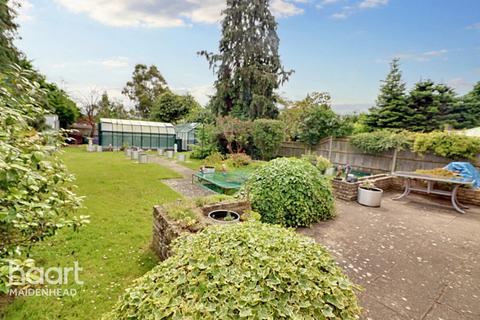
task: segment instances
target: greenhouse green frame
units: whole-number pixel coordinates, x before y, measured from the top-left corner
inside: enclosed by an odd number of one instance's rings
[[[106,147],[111,146],[115,148],[119,148],[123,146],[136,147],[144,149],[173,149],[175,144],[176,134],[174,126],[169,123],[153,122],[149,121],[129,120],[115,119],[101,118],[98,127],[99,145]]]

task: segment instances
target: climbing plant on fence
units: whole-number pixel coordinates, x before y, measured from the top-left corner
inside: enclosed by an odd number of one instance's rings
[[[351,144],[360,150],[366,153],[374,154],[396,149],[399,150],[406,149],[410,148],[410,147],[413,142],[413,138],[412,134],[404,131],[399,133],[387,130],[382,130],[366,133],[362,133],[352,136],[350,140]]]

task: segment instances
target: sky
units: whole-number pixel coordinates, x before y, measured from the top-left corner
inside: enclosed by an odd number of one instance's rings
[[[429,79],[453,86],[458,94],[464,94],[470,90],[475,82],[480,81],[480,0],[271,0],[271,10],[277,18],[281,60],[286,69],[296,70],[289,81],[278,90],[280,94],[291,100],[301,99],[312,91],[326,91],[331,94],[334,109],[341,113],[365,110],[374,103],[379,90],[380,81],[386,77],[392,57],[400,57],[404,79],[410,89],[418,80]],[[215,78],[204,57],[196,55],[201,50],[216,52],[221,34],[220,23],[222,10],[226,4],[225,0],[24,0],[17,21],[20,25],[17,45],[49,80],[57,83],[78,101],[83,101],[91,90],[106,91],[114,98],[126,102],[121,90],[130,77],[136,63],[157,65],[172,90],[178,93],[190,93],[203,105],[214,92],[212,85]]]

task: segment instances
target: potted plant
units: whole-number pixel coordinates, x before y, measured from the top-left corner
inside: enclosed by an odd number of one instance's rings
[[[381,207],[381,201],[383,193],[382,189],[376,187],[373,182],[369,180],[365,180],[362,184],[359,185],[358,192],[358,203],[366,206],[373,207]]]

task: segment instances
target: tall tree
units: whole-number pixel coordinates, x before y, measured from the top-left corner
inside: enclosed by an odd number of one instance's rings
[[[418,131],[429,132],[437,129],[439,125],[437,119],[439,109],[439,105],[435,90],[437,89],[433,81],[429,80],[424,80],[415,84],[414,88],[410,91],[407,104],[408,110],[406,113],[406,117],[403,128],[413,131]]]
[[[211,101],[212,109],[217,115],[225,116],[230,114],[239,118],[248,118],[252,119],[264,117],[276,117],[278,113],[275,103],[275,97],[274,92],[280,85],[286,81],[293,71],[285,71],[281,64],[278,51],[279,45],[279,39],[276,31],[277,25],[269,7],[269,0],[227,0],[227,7],[223,12],[224,18],[222,24],[222,38],[219,45],[219,53],[215,54],[204,51],[198,53],[206,57],[211,67],[217,74],[217,79],[215,83],[216,92]]]
[[[406,86],[402,79],[402,74],[400,70],[399,58],[394,58],[390,65],[390,71],[386,78],[382,83],[375,107],[371,108],[370,111],[365,120],[366,125],[374,129],[381,128],[387,128],[400,129],[405,127],[405,121],[408,110],[405,91],[406,91]]]
[[[0,0],[0,70],[4,70],[6,66],[14,63],[18,65],[23,58],[23,54],[14,46],[13,41],[17,35],[17,30],[18,26],[15,22],[14,19],[16,15],[16,10],[19,6],[19,3],[13,3],[12,1],[4,0]]]
[[[445,129],[448,127],[458,127],[459,116],[455,109],[458,108],[459,99],[456,96],[454,89],[444,84],[439,84],[435,86],[435,93],[436,103],[438,110],[437,114],[435,116],[435,120],[438,129]]]
[[[146,119],[150,117],[150,111],[154,101],[161,95],[169,90],[166,81],[158,69],[155,65],[148,67],[143,64],[137,64],[132,75],[132,80],[128,81],[122,92],[124,94],[135,103],[135,107],[140,117]]]
[[[474,85],[472,90],[460,99],[455,110],[457,122],[456,128],[471,128],[475,127],[480,126],[480,81]]]

